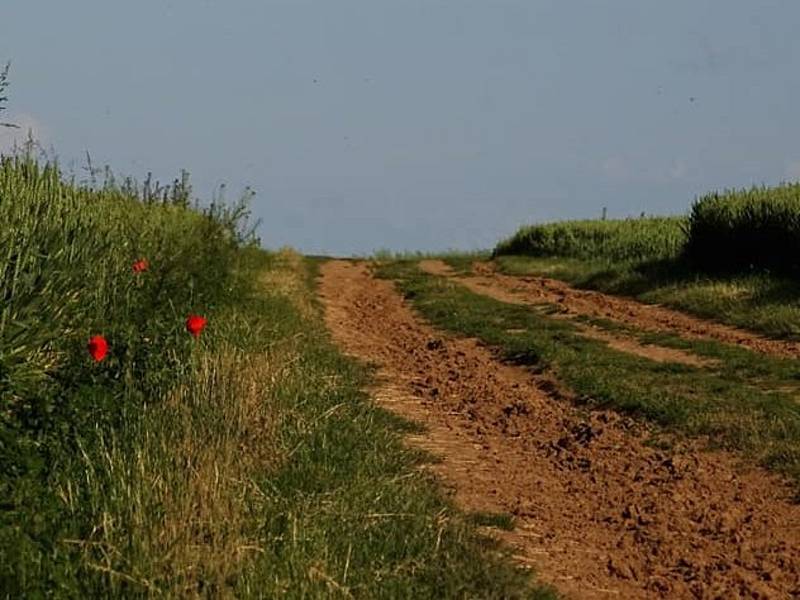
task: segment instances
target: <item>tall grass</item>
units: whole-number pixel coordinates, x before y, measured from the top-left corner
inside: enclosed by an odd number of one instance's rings
[[[63,541],[69,539],[85,540],[103,525],[93,500],[99,480],[84,462],[100,461],[114,439],[114,432],[137,427],[143,407],[160,399],[193,369],[190,358],[196,344],[183,330],[183,322],[190,311],[211,315],[230,302],[241,232],[238,228],[239,211],[214,206],[205,211],[189,210],[176,187],[159,188],[164,195],[147,197],[128,182],[124,187],[109,181],[98,189],[66,179],[55,164],[42,165],[26,155],[0,158],[0,498],[0,589],[54,589],[74,576],[76,551]],[[86,342],[92,334],[101,334],[109,340],[110,354],[102,363],[94,363],[86,351]],[[144,256],[153,269],[135,275],[131,263]]]
[[[704,317],[747,328],[772,336],[797,338],[800,331],[797,276],[800,271],[800,183],[711,193],[697,199],[686,219],[652,219],[617,221],[568,222],[522,228],[515,236],[498,244],[495,252],[500,270],[514,275],[544,275],[566,280],[574,285],[607,292],[634,296],[644,301],[667,305]]]
[[[497,548],[478,536],[471,521],[440,496],[436,482],[417,467],[425,458],[402,446],[400,433],[409,427],[373,406],[362,389],[369,381],[368,371],[341,355],[327,337],[313,289],[314,266],[293,252],[268,253],[247,246],[241,225],[242,207],[189,209],[185,179],[165,188],[109,182],[98,188],[67,181],[55,166],[41,166],[23,157],[0,161],[0,311],[0,597],[108,598],[113,597],[479,597],[484,598],[553,597],[528,586],[528,575],[505,562]],[[109,338],[110,357],[97,364],[86,353],[86,339],[97,332]],[[209,316],[209,327],[197,341],[182,329],[189,311]],[[131,264],[144,256],[151,269],[136,275]]]
[[[652,261],[675,257],[681,250],[686,238],[685,230],[686,220],[681,217],[644,217],[634,219],[599,221],[570,221],[522,227],[516,234],[498,244],[494,252],[494,256],[511,255],[525,255],[541,257],[554,256],[593,260],[622,261]]]
[[[688,265],[700,270],[750,271],[763,269],[795,274],[800,268],[800,183],[787,183],[772,187],[759,187],[710,193],[694,201],[689,217],[658,217],[605,221],[570,221],[522,227],[516,234],[498,243],[493,255],[524,255],[538,257],[555,257],[616,262],[645,262],[676,258],[688,258]]]
[[[797,273],[800,266],[800,182],[772,187],[755,187],[748,190],[731,190],[720,193],[712,193],[701,198],[693,205],[689,221],[686,255],[695,264],[705,269],[726,270],[768,269],[789,273]]]

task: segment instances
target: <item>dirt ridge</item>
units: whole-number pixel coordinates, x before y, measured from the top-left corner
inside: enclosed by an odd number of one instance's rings
[[[548,303],[556,305],[566,314],[595,317],[630,325],[648,332],[668,332],[689,339],[710,339],[729,344],[741,346],[760,353],[783,357],[794,358],[800,357],[800,342],[768,338],[753,332],[693,316],[664,306],[643,303],[629,298],[574,288],[562,281],[536,276],[511,276],[497,272],[493,264],[484,262],[473,263],[473,275],[456,274],[447,264],[440,260],[425,260],[420,262],[420,268],[431,274],[454,277],[474,292],[485,294],[502,301],[527,304],[537,304]]]

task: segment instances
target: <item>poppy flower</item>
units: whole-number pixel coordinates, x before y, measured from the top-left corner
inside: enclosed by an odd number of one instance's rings
[[[132,268],[134,273],[140,273],[149,270],[149,262],[145,258],[138,260],[133,263]]]
[[[199,338],[200,334],[205,327],[207,323],[207,318],[197,315],[190,315],[186,321],[186,328],[188,332],[196,338]]]
[[[108,350],[108,344],[105,338],[100,335],[95,335],[89,339],[87,346],[87,350],[96,363],[103,360],[107,354]]]

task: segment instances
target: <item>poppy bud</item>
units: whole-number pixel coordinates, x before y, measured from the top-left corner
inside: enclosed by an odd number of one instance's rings
[[[88,340],[87,349],[92,358],[97,362],[103,361],[108,351],[108,345],[106,339],[100,335],[95,335]]]
[[[186,328],[188,332],[196,338],[199,338],[200,334],[206,325],[207,323],[207,319],[201,316],[197,315],[190,315],[186,321]]]

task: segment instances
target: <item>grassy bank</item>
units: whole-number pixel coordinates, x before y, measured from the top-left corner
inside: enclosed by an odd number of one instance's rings
[[[517,276],[543,276],[565,281],[577,287],[633,297],[643,302],[665,305],[691,314],[744,328],[776,338],[800,339],[800,285],[795,278],[762,272],[708,274],[696,271],[679,262],[649,263],[619,263],[561,258],[539,258],[519,256],[506,256],[495,259],[500,272]]]
[[[440,494],[437,483],[416,467],[426,458],[402,447],[404,424],[375,408],[362,390],[370,375],[364,368],[341,356],[329,341],[314,296],[314,265],[291,252],[267,253],[246,246],[238,209],[192,210],[184,182],[150,195],[129,185],[89,189],[64,180],[57,170],[14,159],[4,162],[0,174],[0,248],[7,252],[0,287],[5,300],[0,341],[0,388],[3,409],[0,424],[0,587],[5,597],[387,597],[549,597],[529,585],[528,575],[509,565],[502,552],[476,533],[474,519],[455,510]],[[98,333],[108,340],[108,355],[95,362],[87,351],[87,338]],[[190,312],[207,316],[209,324],[196,340],[184,328]]]
[[[612,349],[604,343],[581,336],[573,323],[547,316],[547,306],[538,309],[508,304],[473,293],[454,282],[422,272],[412,263],[395,263],[382,268],[383,275],[394,279],[424,317],[436,326],[464,335],[475,337],[499,349],[506,360],[549,371],[575,392],[576,397],[591,405],[611,407],[651,421],[668,430],[691,436],[705,435],[722,447],[739,452],[765,465],[800,479],[800,410],[794,398],[799,374],[795,361],[768,358],[713,342],[691,342],[668,336],[656,336],[660,344],[688,350],[714,361],[702,367],[656,362]],[[654,337],[635,332],[627,332],[646,341],[655,341]],[[601,327],[619,329],[609,323],[597,322]]]
[[[779,186],[726,191],[708,194],[696,200],[687,218],[567,222],[523,227],[512,237],[499,243],[493,253],[502,272],[513,275],[542,275],[564,280],[579,287],[634,297],[645,302],[662,304],[700,316],[781,338],[800,338],[800,285],[796,280],[800,234],[800,184],[784,184]]]
[[[101,507],[115,491],[97,470],[111,469],[111,456],[120,450],[118,432],[136,431],[146,408],[190,378],[198,344],[183,328],[186,317],[197,312],[211,319],[232,302],[240,235],[236,215],[220,207],[199,211],[189,209],[187,182],[161,188],[149,196],[131,184],[119,186],[109,181],[100,190],[68,181],[54,165],[43,166],[24,156],[0,161],[0,298],[0,485],[0,587],[13,596],[55,590],[76,593],[72,585],[88,585],[110,567],[105,559],[87,564],[81,557],[87,548],[93,553],[112,557],[116,550],[92,539],[117,525]],[[95,361],[87,350],[87,341],[98,334],[107,342],[108,354]],[[136,469],[135,454],[126,454],[125,469]]]

